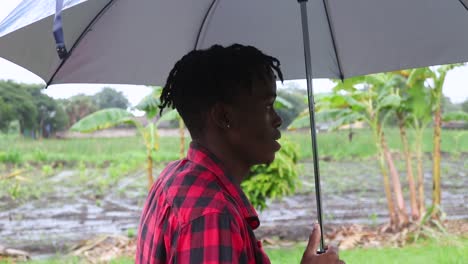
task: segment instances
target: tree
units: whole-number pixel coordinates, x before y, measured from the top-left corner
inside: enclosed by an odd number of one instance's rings
[[[398,173],[394,164],[392,156],[388,148],[384,132],[384,127],[389,117],[400,104],[401,99],[391,85],[393,75],[385,74],[375,74],[371,75],[351,78],[337,84],[334,89],[332,94],[324,95],[316,98],[316,113],[317,120],[334,120],[333,124],[330,128],[331,130],[336,129],[346,124],[350,124],[359,121],[363,121],[367,123],[372,130],[374,135],[374,141],[378,150],[379,156],[379,164],[383,178],[384,185],[391,225],[396,227],[405,225],[408,221]],[[307,124],[302,120],[308,120],[308,112],[292,123],[297,125],[298,123]],[[395,193],[396,207],[393,201],[392,195],[392,187]],[[386,166],[386,163],[390,172],[392,185],[391,186]]]
[[[135,126],[143,140],[147,151],[147,159],[146,157],[147,166],[148,188],[151,188],[154,181],[153,174],[153,154],[159,149],[159,136],[157,128],[160,123],[166,119],[170,119],[170,115],[174,115],[174,113],[169,112],[165,119],[161,118],[155,123],[150,121],[145,128],[133,115],[125,110],[117,108],[108,108],[100,110],[89,115],[80,120],[71,127],[72,131],[87,133],[112,127],[123,124],[126,124]],[[161,87],[154,87],[152,93],[145,97],[137,106],[138,109],[144,111],[148,120],[152,120],[159,111],[159,96],[161,92]]]
[[[430,90],[425,86],[428,76],[425,68],[421,68],[400,72],[405,76],[407,76],[406,84],[407,88],[405,92],[407,96],[405,99],[405,104],[410,115],[409,119],[410,119],[409,125],[413,130],[415,134],[415,144],[417,164],[417,187],[418,205],[420,216],[424,215],[426,210],[425,203],[424,178],[423,165],[423,134],[425,130],[432,122],[432,102]]]
[[[74,124],[84,117],[98,110],[98,108],[95,104],[91,97],[83,94],[79,94],[71,97],[67,100],[62,101],[69,119],[70,125]]]
[[[11,122],[16,119],[15,118],[15,112],[13,111],[13,107],[9,104],[6,103],[4,99],[0,97],[0,131],[7,132]]]
[[[409,125],[411,121],[412,117],[411,105],[411,95],[408,90],[406,75],[403,73],[395,74],[395,78],[393,78],[393,86],[398,89],[400,95],[401,101],[400,105],[396,109],[396,117],[397,117],[401,140],[403,144],[403,148],[405,157],[408,184],[409,188],[410,196],[410,203],[412,219],[417,221],[421,216],[418,204],[417,197],[416,188],[414,178],[411,153],[410,147],[408,141],[406,129]]]
[[[0,129],[4,130],[8,129],[9,124],[11,121],[18,120],[20,127],[20,133],[23,134],[27,130],[32,130],[35,128],[36,120],[38,113],[34,103],[33,98],[30,93],[28,93],[27,87],[35,87],[38,85],[31,85],[19,84],[12,81],[0,81],[0,97],[3,103],[3,107],[0,107],[2,118]]]
[[[150,94],[144,97],[142,100],[135,108],[142,111],[146,113],[147,118],[152,119],[157,116],[161,112],[159,107],[160,103],[160,96],[162,91],[162,87],[155,86]],[[168,121],[178,121],[180,143],[179,152],[179,157],[182,158],[185,156],[185,125],[180,115],[175,108],[171,110],[166,110],[158,120],[158,126],[161,122]]]
[[[433,102],[432,102],[434,117],[434,125],[433,148],[433,200],[432,205],[434,208],[433,213],[433,217],[438,218],[440,211],[441,197],[441,172],[440,168],[441,158],[441,134],[442,112],[442,99],[443,95],[442,90],[445,79],[448,72],[456,67],[463,65],[461,64],[454,64],[450,65],[445,65],[434,69],[426,68],[426,72],[430,77],[432,84],[427,84],[431,89],[432,98]]]
[[[68,128],[69,121],[68,116],[65,110],[64,106],[57,102],[56,103],[55,113],[54,113],[50,123],[53,129],[53,131],[62,131]]]
[[[468,113],[468,98],[461,104],[461,108],[463,112],[464,111],[466,113]]]
[[[128,100],[123,94],[123,93],[119,91],[119,92],[111,88],[107,87],[106,86],[103,90],[97,93],[93,96],[92,97],[94,103],[97,107],[98,109],[115,108],[127,109],[128,108],[130,104]]]
[[[39,137],[48,137],[56,131],[64,129],[66,127],[68,120],[62,106],[57,103],[54,99],[43,93],[41,87],[26,87],[27,91],[32,97],[36,108],[38,113],[36,120],[35,128]]]
[[[456,104],[452,103],[451,99],[450,98],[446,96],[442,96],[441,102],[442,112],[443,113],[453,112],[460,111],[461,109],[461,104]]]

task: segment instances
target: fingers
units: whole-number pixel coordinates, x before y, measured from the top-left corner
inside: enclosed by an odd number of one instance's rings
[[[328,252],[338,255],[339,251],[338,253],[339,249],[337,247],[333,246],[327,246],[329,245],[325,246],[326,253],[327,252]]]
[[[309,238],[308,244],[304,253],[301,263],[328,263],[341,264],[345,264],[345,262],[339,259],[338,252],[338,248],[333,246],[325,246],[324,250],[325,252],[321,254],[317,254],[317,249],[319,248],[321,237],[321,232],[319,224],[314,224],[314,228]]]
[[[340,262],[338,255],[338,249],[336,247],[332,246],[328,246],[326,252],[325,251],[324,255],[327,255],[327,259],[331,260],[330,261],[330,263],[340,263],[339,260]]]
[[[312,233],[311,234],[309,238],[308,244],[306,250],[306,251],[310,253],[315,254],[320,244],[321,232],[320,227],[318,224],[314,224]]]

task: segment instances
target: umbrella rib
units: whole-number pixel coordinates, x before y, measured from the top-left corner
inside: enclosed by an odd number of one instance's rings
[[[336,59],[339,72],[340,79],[342,80],[344,79],[344,75],[342,69],[341,64],[338,53],[337,45],[335,39],[335,33],[333,27],[331,23],[329,12],[328,4],[328,0],[323,0],[325,12],[329,28],[331,36],[333,47],[335,54]]]
[[[56,75],[65,63],[70,56],[74,49],[80,42],[84,37],[96,20],[98,20],[101,16],[115,1],[116,0],[110,0],[96,15],[90,22],[83,31],[70,49],[66,56],[61,62],[49,80],[47,81],[46,88],[51,84]]]
[[[214,6],[217,1],[218,0],[213,0],[208,9],[199,28],[199,29],[196,40],[194,47],[194,50],[196,50],[198,46],[200,39],[202,33],[209,15],[210,15],[212,10]]]
[[[468,11],[468,1],[466,0],[459,0],[462,5],[464,6],[467,11]]]

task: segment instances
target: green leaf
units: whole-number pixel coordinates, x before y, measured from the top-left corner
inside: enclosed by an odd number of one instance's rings
[[[289,109],[293,108],[293,106],[289,101],[284,98],[280,96],[277,96],[274,104],[274,108],[279,109],[285,109],[283,108]]]
[[[139,102],[135,108],[137,109],[145,112],[148,118],[152,118],[156,116],[159,111],[160,99],[159,100],[162,91],[162,87],[153,87],[153,89],[152,93],[146,96]]]
[[[359,113],[355,112],[349,112],[351,113],[342,116],[337,119],[329,129],[330,130],[335,130],[344,125],[351,124],[355,122],[363,120],[363,115]]]
[[[159,126],[161,122],[166,121],[178,120],[180,117],[180,116],[176,109],[171,109],[171,110],[164,112],[162,116],[160,117],[156,123],[156,126]]]
[[[308,109],[307,110],[307,111],[302,113],[295,119],[293,121],[288,127],[288,130],[292,130],[304,128],[310,128],[310,119]]]
[[[430,77],[430,74],[427,72],[430,71],[427,67],[423,67],[425,68],[419,68],[411,70],[408,77],[407,82],[406,82],[409,87],[416,85],[416,83],[420,83],[425,81],[426,79]]]
[[[298,177],[298,171],[296,166],[298,151],[297,146],[292,142],[282,138],[280,141],[282,147],[276,155],[275,161],[268,165],[258,165],[253,167],[248,178],[240,184],[249,199],[256,208],[263,209],[266,207],[266,198],[280,198],[285,195],[291,194],[295,191],[295,186],[299,184]]]
[[[386,96],[379,102],[379,107],[380,109],[389,107],[391,108],[395,108],[399,106],[401,102],[401,97],[395,94],[391,94]]]
[[[81,120],[74,124],[70,129],[72,131],[87,133],[112,127],[125,123],[130,124],[137,126],[136,122],[137,122],[132,114],[125,110],[117,108],[111,108],[107,109],[104,109],[93,113],[85,117]]]
[[[451,112],[443,114],[442,119],[442,120],[447,122],[452,121],[463,121],[468,122],[468,113],[461,111],[454,111],[456,112]]]
[[[337,81],[337,85],[333,88],[333,92],[344,91],[353,92],[357,90],[357,89],[355,86],[364,82],[365,80],[365,76],[357,76],[341,81]]]

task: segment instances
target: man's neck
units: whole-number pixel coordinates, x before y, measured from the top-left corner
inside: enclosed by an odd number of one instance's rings
[[[224,140],[220,140],[216,137],[210,137],[210,140],[198,139],[192,140],[204,147],[216,156],[221,162],[229,175],[231,175],[235,184],[239,185],[248,175],[250,170],[250,166],[244,163],[226,143]]]

